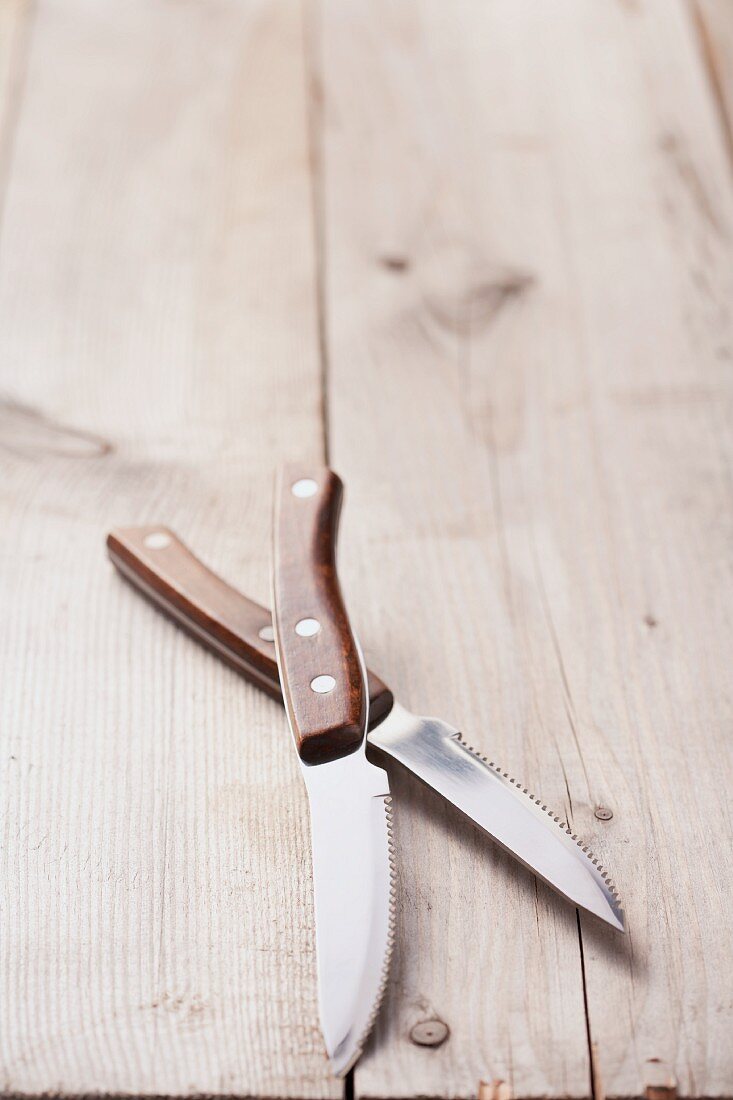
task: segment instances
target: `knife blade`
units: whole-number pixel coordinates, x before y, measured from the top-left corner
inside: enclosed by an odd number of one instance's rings
[[[273,549],[273,620],[275,647],[286,711],[302,770],[310,806],[320,1023],[333,1072],[341,1077],[354,1064],[371,1029],[385,987],[394,936],[394,895],[389,783],[386,773],[365,757],[369,697],[362,655],[348,618],[337,574],[335,556],[343,486],[336,473],[325,467],[315,469],[290,465],[281,470],[276,491]]]
[[[564,821],[515,779],[471,747],[453,727],[439,720],[415,716],[395,703],[391,692],[377,676],[369,670],[369,748],[395,760],[441,794],[544,881],[573,904],[592,913],[616,929],[624,931],[624,912],[612,880],[589,849]],[[156,526],[119,528],[108,535],[108,554],[120,573],[159,608],[251,682],[281,700],[270,613],[219,577],[194,555],[169,528]]]

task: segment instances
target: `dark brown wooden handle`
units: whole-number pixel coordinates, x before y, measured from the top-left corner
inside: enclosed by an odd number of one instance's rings
[[[273,555],[273,621],[283,695],[298,753],[303,763],[316,764],[339,759],[357,750],[365,739],[368,708],[366,676],[358,644],[352,631],[340,587],[336,566],[336,542],[344,487],[336,474],[328,468],[288,465],[281,472],[276,486]]]
[[[241,594],[201,562],[170,529],[162,526],[118,528],[108,535],[107,545],[110,558],[119,571],[133,586],[198,640],[251,682],[278,700],[283,701],[275,654],[273,630],[269,611]],[[370,729],[379,724],[392,709],[393,695],[376,675],[368,673],[368,683],[370,700],[369,717]]]

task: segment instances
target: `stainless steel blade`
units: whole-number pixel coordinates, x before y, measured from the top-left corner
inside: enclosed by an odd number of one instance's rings
[[[344,1075],[358,1058],[380,1004],[386,983],[394,934],[394,876],[389,784],[386,772],[367,761],[364,749],[339,760],[313,766],[301,765],[310,800],[319,998],[321,1025],[333,1073]]]
[[[387,718],[369,733],[369,743],[406,767],[460,810],[539,877],[574,904],[596,915],[620,931],[625,931],[623,910],[611,881],[592,854],[559,818],[517,782],[462,741],[458,731],[439,719],[419,717],[396,704]]]

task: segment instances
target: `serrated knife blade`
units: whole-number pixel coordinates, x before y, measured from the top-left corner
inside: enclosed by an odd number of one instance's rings
[[[276,495],[273,553],[274,638],[284,701],[308,796],[310,810],[319,1007],[322,1034],[333,1072],[341,1077],[353,1066],[371,1029],[385,985],[393,939],[394,897],[388,778],[385,772],[366,759],[366,742],[369,702],[366,669],[343,602],[335,562],[336,539],[343,488],[340,480],[330,469],[286,466],[280,474]]]
[[[569,901],[601,918],[617,930],[624,930],[623,908],[611,880],[587,846],[541,800],[532,796],[523,786],[467,745],[455,728],[439,720],[418,718],[394,703],[392,693],[372,672],[368,672],[370,725],[368,745],[395,760],[443,796]],[[115,531],[107,538],[110,558],[124,577],[166,613],[248,679],[275,698],[282,698],[273,648],[270,613],[224,581],[191,552],[170,529],[159,527],[138,527]]]
[[[310,806],[320,1021],[326,1047],[334,1074],[343,1076],[355,1063],[370,1032],[385,987],[394,936],[394,900],[390,797],[386,773],[366,760],[363,750],[343,759],[316,766],[302,765]]]
[[[395,702],[387,718],[369,733],[369,744],[401,764],[456,807],[522,863],[575,905],[601,918],[619,931],[625,931],[624,914],[611,880],[588,849],[557,816],[513,779],[464,742],[460,732],[441,720],[416,716]]]

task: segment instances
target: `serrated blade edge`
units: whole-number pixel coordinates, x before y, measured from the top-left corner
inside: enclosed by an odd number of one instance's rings
[[[395,928],[395,867],[390,794],[386,772],[370,763],[362,750],[343,759],[311,767],[302,765],[310,802],[319,1004],[321,1027],[332,1071],[340,1077],[356,1062],[373,1026],[388,978]]]
[[[541,813],[552,820],[566,836],[575,843],[595,868],[603,881],[614,901],[618,916],[622,924],[624,915],[621,900],[615,885],[609,874],[592,852],[589,846],[585,845],[580,837],[572,831],[570,826],[538,797],[531,792],[507,772],[503,771],[500,766],[465,741],[461,732],[456,732],[454,737],[465,751],[469,753],[490,769],[498,776],[516,788],[516,793],[527,797]]]
[[[383,798],[388,848],[390,883],[388,911],[388,932],[380,977],[372,1008],[359,1038],[356,1043],[353,1055],[344,1069],[334,1070],[339,1077],[349,1071],[360,1057],[373,1028],[383,1000],[388,982],[396,934],[396,867],[393,822],[392,795]]]
[[[571,829],[544,802],[466,742],[458,731],[439,719],[418,717],[396,705],[386,720],[369,733],[369,743],[398,761],[449,801],[532,871],[574,904],[600,917],[616,929],[624,931],[624,915],[616,888],[598,860]]]

